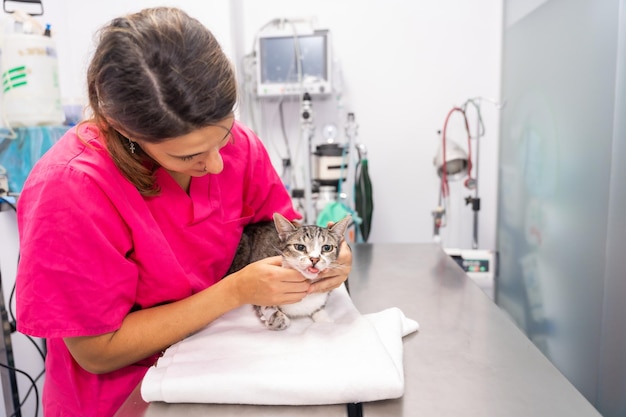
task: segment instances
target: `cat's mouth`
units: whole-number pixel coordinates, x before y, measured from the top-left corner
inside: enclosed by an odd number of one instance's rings
[[[317,274],[321,271],[319,269],[311,266],[307,268],[307,272],[311,273],[312,274]]]

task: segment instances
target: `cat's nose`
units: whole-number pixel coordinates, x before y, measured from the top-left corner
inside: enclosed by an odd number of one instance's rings
[[[310,259],[313,267],[314,265],[315,267],[316,263],[321,259],[318,257],[310,257]]]

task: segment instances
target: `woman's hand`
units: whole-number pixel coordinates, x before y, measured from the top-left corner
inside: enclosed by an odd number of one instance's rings
[[[347,243],[343,239],[338,258],[334,265],[324,271],[320,275],[320,280],[312,284],[308,289],[308,293],[319,292],[327,292],[337,288],[346,281],[351,270],[352,258],[352,253],[350,248]]]
[[[250,264],[239,271],[226,278],[234,280],[237,295],[241,304],[252,304],[264,306],[296,303],[306,296],[311,285],[309,281],[296,270],[282,267],[282,260],[281,256],[274,256]]]
[[[152,355],[160,351],[194,333],[225,313],[244,304],[269,305],[287,304],[299,301],[306,296],[311,283],[297,271],[282,267],[282,257],[272,257],[253,263],[206,289],[184,299],[171,303],[136,311],[127,315],[119,329],[103,335],[66,338],[64,340],[73,357],[84,369],[97,374],[106,373],[129,365]]]

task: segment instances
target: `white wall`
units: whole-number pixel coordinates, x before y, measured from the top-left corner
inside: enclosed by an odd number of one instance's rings
[[[45,3],[45,16],[35,17],[43,24],[50,22],[58,50],[60,81],[63,100],[78,99],[86,100],[86,71],[95,43],[94,35],[99,28],[107,23],[113,18],[126,13],[138,11],[145,7],[164,6],[178,6],[197,18],[214,32],[226,49],[230,49],[229,1],[225,0],[212,0],[209,4],[190,0],[182,1],[175,1],[133,0],[132,2],[123,0],[108,0],[104,2],[89,2],[78,0],[57,0]]]
[[[433,225],[431,211],[437,206],[439,182],[431,162],[438,146],[436,131],[441,129],[448,110],[474,97],[499,98],[502,12],[502,0],[445,0],[434,2],[403,0],[372,0],[365,5],[357,0],[319,0],[315,2],[300,0],[232,0],[159,2],[150,0],[93,2],[77,0],[60,0],[46,5],[46,15],[39,20],[53,24],[58,47],[62,95],[67,101],[84,96],[85,69],[93,46],[93,32],[114,16],[148,6],[176,4],[206,24],[218,38],[227,52],[238,65],[243,54],[251,51],[255,34],[262,25],[274,18],[315,18],[319,27],[330,29],[333,35],[334,51],[343,76],[343,113],[338,112],[336,102],[315,104],[317,132],[328,122],[343,123],[346,110],[354,112],[359,126],[359,141],[368,146],[370,171],[374,189],[374,217],[370,242],[427,242],[432,240]],[[487,133],[480,140],[479,189],[482,205],[479,215],[479,247],[495,250],[496,192],[499,112],[494,105],[483,100],[482,111]],[[473,216],[470,207],[465,205],[464,198],[472,193],[453,182],[448,226],[442,230],[444,246],[471,248]],[[281,143],[276,106],[265,104],[265,126],[258,126],[258,132],[277,161]],[[285,108],[289,133],[298,138],[298,109],[295,103]],[[455,115],[449,125],[450,137],[465,144],[461,119]],[[476,122],[474,113],[470,110],[470,128],[474,133]],[[241,105],[242,117],[246,120],[245,105]]]
[[[449,109],[463,104],[466,99],[479,96],[499,99],[499,85],[502,8],[501,0],[448,0],[433,2],[403,0],[371,1],[365,6],[357,0],[344,1],[318,0],[314,4],[301,0],[278,0],[242,1],[243,46],[250,52],[256,30],[275,17],[298,18],[316,17],[319,28],[329,28],[333,34],[334,51],[343,75],[343,111],[354,111],[359,127],[359,140],[368,146],[370,171],[373,183],[375,212],[370,242],[431,242],[433,225],[431,212],[437,205],[439,184],[432,163],[438,144],[436,132],[441,129]],[[485,101],[481,106],[487,134],[481,139],[479,185],[481,202],[479,243],[481,248],[495,249],[498,109]],[[442,233],[445,247],[471,248],[472,213],[463,200],[470,192],[452,183],[450,224]],[[266,141],[281,141],[276,105],[264,105],[265,119],[271,128],[259,132]],[[337,117],[337,102],[317,104],[325,107],[327,119],[316,118],[319,133],[322,126]],[[464,143],[461,118],[452,118],[449,137]],[[297,138],[298,107],[295,103],[290,110],[295,123],[290,131]],[[475,119],[470,109],[471,130],[475,133]]]

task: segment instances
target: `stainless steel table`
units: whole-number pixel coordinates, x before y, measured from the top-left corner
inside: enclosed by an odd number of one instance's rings
[[[404,338],[405,394],[402,398],[363,404],[364,417],[419,416],[524,416],[601,416],[593,407],[543,355],[499,308],[467,276],[453,260],[434,244],[361,244],[354,247],[353,267],[349,282],[349,290],[356,306],[363,314],[377,312],[389,307],[398,307],[409,317],[420,322],[420,331]],[[198,404],[144,404],[137,389],[117,413],[117,417],[184,415],[188,417],[201,416],[347,416],[346,405],[303,407],[288,407]]]

